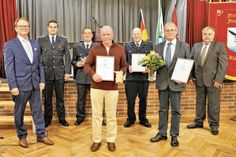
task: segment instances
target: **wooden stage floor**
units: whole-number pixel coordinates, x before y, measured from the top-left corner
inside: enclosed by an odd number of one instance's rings
[[[105,140],[103,142],[101,148],[98,152],[90,152],[91,138],[91,120],[89,119],[77,127],[73,125],[74,121],[70,119],[71,126],[67,128],[61,126],[56,122],[48,128],[49,137],[55,142],[55,146],[47,146],[40,143],[36,143],[36,136],[33,134],[29,124],[29,134],[27,139],[30,144],[29,148],[25,149],[17,146],[18,142],[14,127],[11,125],[0,125],[0,136],[4,136],[4,139],[0,139],[0,157],[75,157],[236,157],[236,121],[232,121],[227,117],[222,117],[219,130],[220,132],[218,136],[214,136],[210,133],[210,129],[206,121],[203,129],[198,129],[190,130],[185,127],[193,118],[182,118],[179,138],[180,145],[176,148],[172,148],[170,145],[170,137],[168,137],[167,141],[163,141],[156,143],[150,143],[149,139],[155,135],[157,131],[157,121],[156,117],[151,117],[152,128],[146,128],[138,124],[138,122],[130,128],[124,128],[123,125],[125,118],[119,118],[118,123],[118,137],[116,143],[118,149],[114,152],[109,152]],[[103,127],[103,136],[105,133],[105,127]]]

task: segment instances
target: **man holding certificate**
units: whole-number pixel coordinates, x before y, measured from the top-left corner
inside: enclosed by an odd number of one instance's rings
[[[129,127],[135,123],[136,119],[135,110],[134,112],[135,104],[135,100],[138,94],[139,100],[139,123],[144,126],[147,127],[151,127],[151,125],[146,117],[147,96],[149,85],[149,83],[147,69],[138,64],[139,60],[143,59],[152,49],[153,51],[153,47],[151,42],[142,41],[141,38],[141,32],[140,28],[134,28],[132,34],[132,39],[134,40],[125,44],[126,57],[128,65],[128,71],[126,75],[125,89],[128,105],[128,110],[127,112],[128,116],[127,120],[124,125],[125,128]]]
[[[93,33],[92,35],[92,29],[88,27],[87,27],[83,29],[82,37],[83,35],[83,41],[77,44],[74,50],[73,54],[73,58],[71,64],[73,65],[74,69],[74,78],[77,85],[77,104],[76,108],[77,110],[76,119],[75,126],[77,126],[81,124],[84,121],[85,117],[85,102],[87,90],[91,88],[90,87],[91,77],[86,75],[83,70],[84,66],[85,60],[88,54],[90,49],[96,44],[92,42]]]
[[[218,130],[219,125],[220,103],[220,93],[222,85],[228,64],[228,59],[224,45],[218,42],[214,41],[215,32],[214,28],[210,27],[205,27],[202,31],[202,36],[203,42],[197,43],[193,46],[191,53],[195,61],[194,71],[194,75],[193,75],[195,79],[191,79],[195,81],[196,91],[196,117],[193,123],[186,126],[190,129],[197,128],[203,128],[203,123],[206,117],[206,98],[208,95],[208,112],[207,112],[209,124],[211,129],[211,133],[214,135],[218,135],[219,131]]]
[[[187,43],[177,40],[178,29],[176,25],[172,22],[168,22],[164,27],[164,35],[167,40],[154,46],[155,52],[159,54],[166,62],[166,66],[160,67],[162,68],[157,69],[156,80],[156,86],[158,90],[160,106],[159,109],[159,120],[158,129],[159,131],[156,136],[150,139],[151,142],[157,142],[163,140],[167,140],[168,115],[169,111],[169,104],[171,104],[171,127],[170,131],[171,139],[171,147],[178,147],[179,143],[177,137],[179,135],[180,115],[181,117],[180,110],[180,104],[181,94],[184,89],[186,84],[171,80],[171,77],[175,67],[178,58],[186,58],[190,57],[189,54],[189,46]]]
[[[102,140],[102,134],[103,106],[105,107],[105,111],[107,124],[107,144],[109,151],[115,151],[116,147],[115,142],[117,135],[117,129],[116,110],[118,99],[118,84],[114,81],[115,71],[117,74],[117,76],[124,76],[119,74],[125,73],[127,68],[124,48],[120,45],[113,42],[113,29],[109,26],[103,26],[100,30],[101,39],[101,43],[96,45],[92,47],[87,57],[84,66],[84,72],[92,77],[91,90],[90,92],[92,108],[92,126],[93,138],[92,136],[93,143],[91,147],[91,151],[95,152],[100,148]]]

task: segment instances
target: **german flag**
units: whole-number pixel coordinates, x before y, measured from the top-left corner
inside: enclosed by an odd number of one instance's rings
[[[141,29],[142,33],[142,40],[145,41],[149,40],[148,33],[146,28],[143,14],[142,9],[140,9],[139,24],[139,28]]]

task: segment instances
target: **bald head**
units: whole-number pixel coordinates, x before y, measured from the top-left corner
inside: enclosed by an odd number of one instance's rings
[[[134,42],[138,42],[141,41],[142,33],[141,29],[137,27],[133,29],[132,32],[132,38]]]

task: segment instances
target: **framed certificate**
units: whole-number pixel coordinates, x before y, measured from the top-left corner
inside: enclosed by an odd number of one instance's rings
[[[145,72],[145,67],[142,66],[138,64],[140,60],[141,60],[147,55],[145,54],[132,54],[131,61],[132,71],[135,72]]]
[[[96,73],[101,77],[103,81],[114,81],[114,56],[96,56]]]
[[[171,78],[171,80],[176,81],[183,83],[187,83],[190,73],[191,72],[194,61],[195,60],[188,59],[178,58],[173,72]]]

